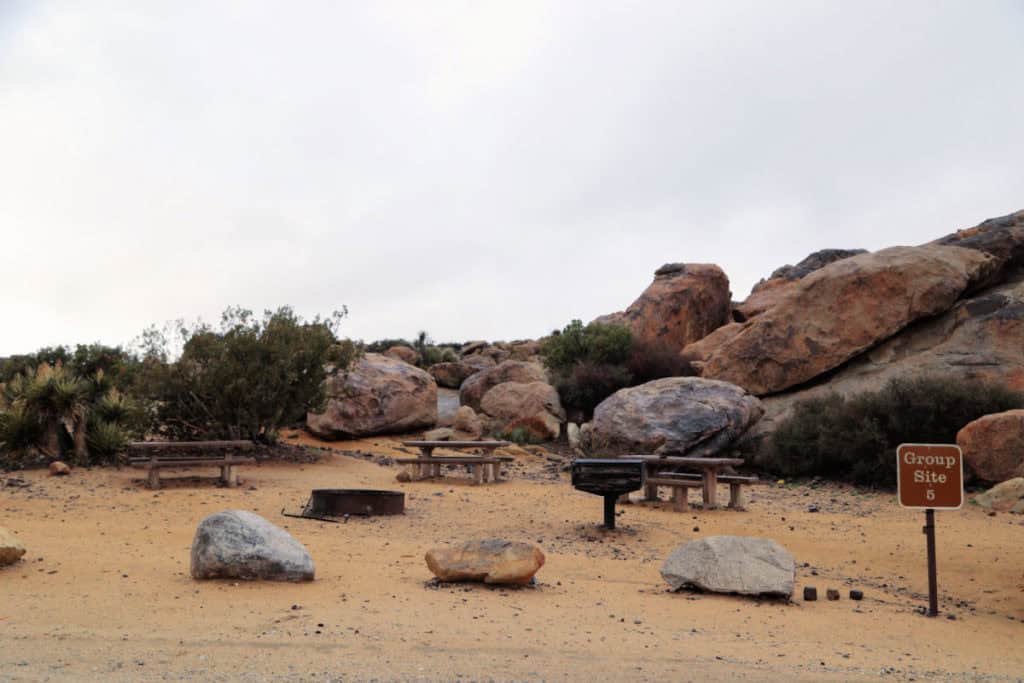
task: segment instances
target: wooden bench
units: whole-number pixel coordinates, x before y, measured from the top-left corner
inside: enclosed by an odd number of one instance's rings
[[[403,445],[419,448],[421,454],[418,458],[396,459],[397,463],[411,465],[410,475],[413,481],[442,476],[442,465],[463,465],[472,469],[474,484],[480,484],[489,480],[498,481],[502,463],[514,461],[512,456],[493,456],[493,450],[512,444],[506,441],[405,441]],[[433,451],[437,448],[448,448],[456,450],[479,449],[483,451],[483,455],[475,456],[460,455],[450,456],[434,456]]]
[[[160,469],[214,466],[219,467],[221,471],[220,481],[231,489],[238,485],[236,466],[255,463],[255,458],[235,455],[232,451],[252,451],[255,445],[250,441],[208,441],[206,442],[132,442],[128,444],[129,464],[133,467],[148,469],[148,488],[153,489],[161,489]],[[212,450],[221,452],[208,453]]]
[[[655,487],[656,498],[656,487],[661,486],[672,489],[673,508],[678,511],[685,511],[689,509],[688,500],[688,490],[692,488],[697,489],[704,489],[705,483],[701,474],[692,473],[660,473],[656,476],[646,478],[646,484]],[[719,475],[716,481],[728,484],[730,489],[730,498],[728,507],[732,509],[743,509],[743,486],[760,483],[759,478],[731,475]]]

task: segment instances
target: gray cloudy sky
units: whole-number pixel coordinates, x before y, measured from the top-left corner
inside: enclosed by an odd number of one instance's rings
[[[292,303],[305,316],[349,305],[344,334],[368,340],[428,330],[437,340],[536,337],[577,317],[585,320],[629,305],[664,261],[716,262],[726,269],[738,300],[765,274],[818,248],[916,244],[1024,205],[1024,1],[868,2],[478,2],[0,1],[0,356],[58,343],[131,341],[145,326],[178,317],[215,319],[228,304],[261,309]]]

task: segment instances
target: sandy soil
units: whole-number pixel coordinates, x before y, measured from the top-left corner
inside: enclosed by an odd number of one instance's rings
[[[622,505],[618,531],[602,531],[600,498],[575,491],[545,456],[513,448],[519,463],[508,482],[474,487],[458,479],[401,484],[394,480],[398,467],[380,464],[381,456],[402,455],[395,440],[334,443],[335,451],[316,464],[265,464],[241,469],[246,484],[238,489],[216,488],[210,469],[149,492],[136,469],[76,470],[69,478],[51,478],[41,471],[17,473],[32,486],[0,488],[0,524],[13,530],[30,549],[23,561],[0,572],[0,680],[555,680],[926,680],[1019,680],[1024,670],[1024,519],[1011,515],[990,516],[974,506],[938,515],[939,573],[943,617],[930,620],[916,612],[926,601],[923,513],[901,510],[890,495],[867,495],[836,486],[764,486],[753,492],[747,511],[714,510],[674,513],[667,504]],[[799,564],[795,601],[788,604],[722,596],[667,592],[657,570],[671,549],[687,540],[713,534],[769,536],[793,551]],[[195,526],[206,514],[225,509],[250,509],[286,528],[310,549],[317,565],[317,581],[306,584],[195,582],[189,576],[189,550]],[[494,536],[536,542],[549,558],[533,588],[505,589],[474,585],[434,585],[422,554],[434,544]],[[407,515],[335,524],[282,517],[281,510],[298,512],[313,487],[373,487],[405,490]],[[823,600],[805,604],[799,597],[804,585],[817,585]],[[842,589],[842,601],[824,601],[826,587]],[[846,598],[849,588],[863,588],[866,598],[858,603]]]

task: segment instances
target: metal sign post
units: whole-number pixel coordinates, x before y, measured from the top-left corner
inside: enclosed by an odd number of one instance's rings
[[[898,498],[901,506],[913,509],[925,509],[925,525],[922,530],[926,536],[928,568],[929,598],[928,617],[938,616],[937,570],[934,515],[936,509],[959,509],[963,503],[963,463],[961,449],[955,445],[931,444],[901,444],[897,450],[897,470]]]

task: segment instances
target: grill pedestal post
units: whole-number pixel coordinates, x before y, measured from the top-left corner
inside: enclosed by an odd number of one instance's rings
[[[604,524],[607,529],[611,530],[615,530],[615,505],[618,495],[616,494],[608,494],[603,497],[604,501]]]

